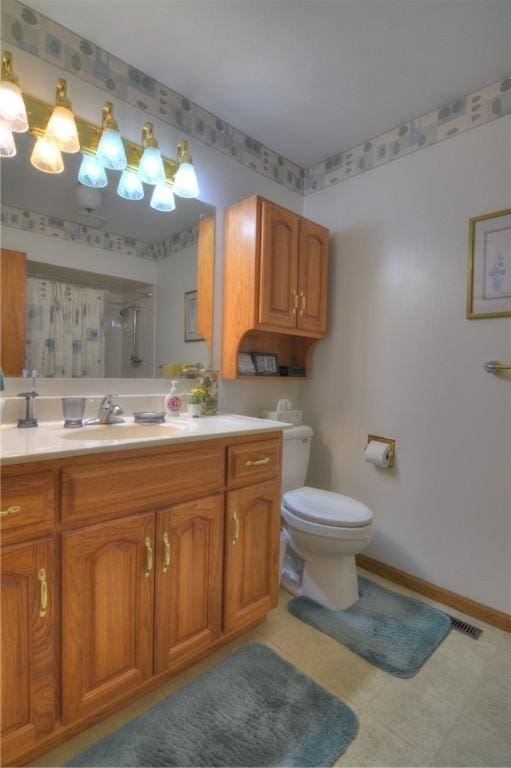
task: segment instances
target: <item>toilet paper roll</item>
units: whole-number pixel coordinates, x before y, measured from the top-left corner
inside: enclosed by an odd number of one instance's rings
[[[391,451],[391,444],[373,440],[370,441],[365,450],[366,461],[379,467],[388,468],[389,466]]]

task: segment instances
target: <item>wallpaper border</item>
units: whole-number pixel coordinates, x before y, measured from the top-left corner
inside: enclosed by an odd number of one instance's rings
[[[160,261],[185,248],[197,243],[198,235],[198,225],[194,225],[183,230],[165,241],[151,243],[101,230],[87,225],[74,222],[57,217],[41,214],[13,206],[2,205],[1,216],[1,222],[3,226],[69,241],[77,242],[84,245],[153,261]]]

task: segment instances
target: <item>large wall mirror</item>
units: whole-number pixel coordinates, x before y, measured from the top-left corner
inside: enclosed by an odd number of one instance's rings
[[[29,164],[34,138],[26,134],[16,136],[17,156],[2,161],[1,187],[3,236],[2,261],[2,368],[5,375],[18,376],[35,368],[42,377],[159,377],[165,364],[209,364],[212,342],[215,208],[197,199],[175,198],[176,208],[170,212],[158,212],[149,206],[152,188],[144,185],[145,199],[135,201],[122,198],[116,193],[120,172],[108,171],[109,183],[105,189],[94,189],[80,185],[76,178],[82,155],[66,155],[65,170],[57,175],[42,173]]]

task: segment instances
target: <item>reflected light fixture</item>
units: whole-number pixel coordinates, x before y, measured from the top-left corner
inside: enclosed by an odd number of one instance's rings
[[[176,209],[172,186],[165,182],[155,186],[150,203],[150,207],[161,212],[170,212]]]
[[[12,157],[16,155],[16,148],[14,138],[11,130],[4,119],[0,118],[0,157]]]
[[[177,147],[177,161],[179,165],[174,182],[174,193],[179,196],[185,198],[197,198],[199,195],[199,187],[197,177],[192,162],[192,158],[189,149],[188,141],[183,139],[178,142]]]
[[[108,182],[107,176],[104,168],[98,161],[96,156],[94,155],[84,153],[78,174],[78,181],[85,186],[95,188],[102,188],[107,186]]]
[[[62,155],[58,147],[44,135],[38,137],[33,149],[30,160],[31,164],[37,169],[46,173],[57,174],[63,172],[64,166]]]
[[[139,165],[138,172],[139,177],[142,182],[152,185],[162,184],[165,180],[165,171],[160,151],[158,147],[158,143],[154,136],[154,128],[152,122],[146,122],[142,129],[142,135],[141,142],[144,149]]]
[[[142,183],[136,172],[130,169],[125,169],[121,175],[117,189],[117,194],[122,197],[128,200],[141,200],[144,196],[144,191]]]
[[[67,83],[65,79],[61,78],[57,81],[55,106],[48,123],[45,134],[46,139],[54,143],[57,148],[63,152],[70,153],[77,153],[80,149],[80,145],[74,115],[71,107],[71,103],[67,95]]]
[[[12,53],[5,51],[2,56],[1,76],[0,87],[0,116],[11,131],[22,133],[28,131],[29,127],[26,109],[21,89],[18,83],[18,78],[12,69]]]
[[[105,168],[113,170],[124,170],[127,166],[127,159],[123,141],[118,128],[118,124],[113,115],[113,106],[111,102],[106,101],[103,108],[102,115],[102,133],[97,150],[96,155],[98,161]]]

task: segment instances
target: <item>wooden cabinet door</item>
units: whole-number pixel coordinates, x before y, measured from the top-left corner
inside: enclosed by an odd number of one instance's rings
[[[25,363],[25,314],[26,292],[26,256],[23,252],[1,249],[0,263],[1,267],[0,295],[1,305],[1,365],[4,375],[11,376],[21,376]]]
[[[4,548],[1,553],[1,706],[0,714],[3,765],[11,764],[15,756],[37,744],[38,739],[53,729],[55,715],[55,652],[54,634],[55,608],[55,577],[53,539],[43,539],[37,542]]]
[[[259,288],[259,324],[279,328],[296,328],[298,258],[298,217],[292,212],[262,200],[261,207],[260,275]]]
[[[226,560],[224,586],[224,631],[232,631],[261,617],[277,604],[279,579],[280,517],[280,480],[271,480],[227,493]]]
[[[324,334],[326,330],[328,278],[328,263],[329,233],[325,228],[306,220],[301,220],[299,230],[298,286],[299,302],[297,321],[297,328],[307,331]]]
[[[136,687],[152,674],[153,630],[154,534],[155,513],[146,513],[65,533],[62,538],[62,671],[63,719],[65,723],[96,712],[109,705],[116,697]]]
[[[206,647],[219,637],[221,629],[224,497],[220,495],[174,506],[157,514],[156,596],[155,605],[155,672],[159,673],[172,666],[182,659]]]

